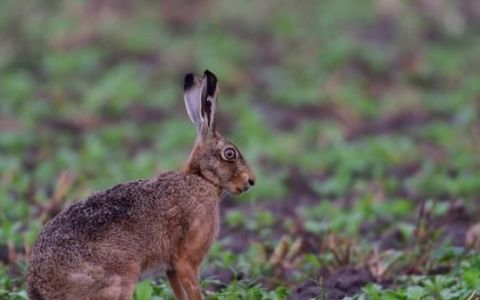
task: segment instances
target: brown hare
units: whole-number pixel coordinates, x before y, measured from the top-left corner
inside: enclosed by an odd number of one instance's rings
[[[202,79],[194,74],[186,74],[184,82],[184,98],[188,114],[197,129],[198,135],[192,151],[182,171],[163,173],[149,180],[140,180],[124,183],[94,194],[89,197],[70,206],[45,225],[32,248],[27,276],[27,291],[31,300],[112,300],[131,299],[137,281],[146,273],[165,271],[176,299],[202,299],[198,272],[199,266],[215,238],[219,224],[219,202],[224,190],[236,194],[247,190],[255,183],[255,176],[236,146],[224,139],[216,130],[215,114],[218,92],[217,80],[214,74],[206,70]]]

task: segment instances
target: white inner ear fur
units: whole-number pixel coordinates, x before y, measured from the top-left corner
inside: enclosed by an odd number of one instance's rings
[[[195,84],[189,90],[184,93],[184,100],[186,107],[187,113],[189,117],[194,124],[197,128],[197,130],[200,130],[201,124],[203,120],[200,112],[201,106],[201,84],[198,79],[195,79]]]

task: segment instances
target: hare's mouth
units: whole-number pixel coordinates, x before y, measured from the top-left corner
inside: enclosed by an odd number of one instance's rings
[[[235,195],[241,194],[242,193],[248,190],[250,188],[243,188],[237,187],[233,189],[228,189],[229,192]]]
[[[235,188],[234,192],[233,190],[232,193],[237,195],[242,193],[243,190],[240,188]]]
[[[250,189],[251,185],[247,185],[242,188],[236,188],[235,194],[239,194],[245,192],[246,192]]]
[[[238,183],[230,184],[225,187],[230,193],[235,194],[240,194],[249,191],[251,187],[255,184],[255,181],[251,179],[250,179],[245,182],[241,183]]]

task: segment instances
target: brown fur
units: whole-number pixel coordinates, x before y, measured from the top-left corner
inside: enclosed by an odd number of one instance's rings
[[[94,194],[84,200],[74,204],[47,223],[39,235],[32,249],[27,276],[27,288],[30,299],[39,300],[101,300],[120,300],[132,298],[136,282],[146,273],[165,271],[177,299],[202,299],[199,285],[198,268],[215,238],[219,222],[219,202],[221,193],[225,189],[233,193],[240,193],[254,183],[254,176],[239,152],[239,157],[234,161],[224,161],[220,155],[225,146],[234,147],[216,132],[212,125],[211,130],[199,130],[199,136],[183,171],[167,172],[151,179],[128,182]]]

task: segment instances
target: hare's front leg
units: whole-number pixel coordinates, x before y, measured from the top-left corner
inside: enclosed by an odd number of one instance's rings
[[[185,292],[180,282],[177,272],[174,270],[170,270],[166,272],[167,277],[170,283],[172,289],[177,300],[186,300],[185,293]]]
[[[202,296],[201,291],[199,284],[198,269],[198,264],[182,259],[177,262],[174,266],[174,275],[186,293],[188,300],[202,300]],[[177,300],[185,298],[179,298],[179,296],[173,287],[172,281],[170,281],[174,290]],[[180,294],[183,296],[183,293]]]

